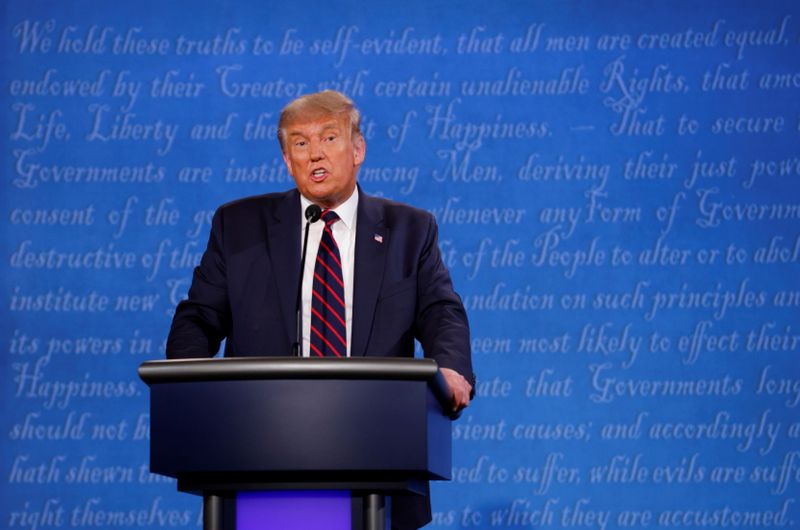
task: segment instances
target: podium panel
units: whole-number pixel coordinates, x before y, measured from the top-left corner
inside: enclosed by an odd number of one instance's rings
[[[352,500],[349,491],[333,490],[312,490],[310,491],[293,491],[241,492],[236,495],[236,530],[352,530]]]

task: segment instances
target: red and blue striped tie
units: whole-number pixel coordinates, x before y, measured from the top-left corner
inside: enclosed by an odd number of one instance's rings
[[[347,339],[345,317],[345,301],[343,275],[340,253],[332,232],[332,225],[340,219],[336,213],[330,210],[324,210],[321,217],[324,226],[316,260],[312,288],[310,354],[322,357],[330,356],[347,357]]]

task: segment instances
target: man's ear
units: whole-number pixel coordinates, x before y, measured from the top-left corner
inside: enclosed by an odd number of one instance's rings
[[[366,143],[364,138],[362,134],[357,134],[353,140],[354,158],[354,162],[357,167],[364,161],[366,152]]]
[[[292,169],[289,157],[286,151],[284,151],[286,150],[282,151],[282,156],[285,164],[287,168],[287,172],[291,175],[292,175]]]

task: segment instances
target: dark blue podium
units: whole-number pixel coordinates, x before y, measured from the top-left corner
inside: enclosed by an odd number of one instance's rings
[[[431,480],[449,480],[451,469],[451,425],[447,412],[452,396],[433,359],[370,358],[329,359],[265,357],[147,361],[138,368],[141,379],[150,387],[151,440],[150,471],[176,478],[180,491],[204,495],[204,530],[245,530],[315,528],[306,518],[323,518],[319,528],[369,530],[388,528],[391,494],[420,494]]]

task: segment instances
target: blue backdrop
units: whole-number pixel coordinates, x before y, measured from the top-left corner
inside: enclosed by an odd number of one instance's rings
[[[134,372],[142,361],[162,357],[170,317],[204,248],[214,207],[234,198],[292,187],[275,136],[278,110],[295,95],[329,87],[345,91],[361,105],[368,151],[359,179],[365,191],[432,210],[440,224],[440,245],[470,318],[479,396],[454,427],[454,482],[434,487],[434,528],[632,528],[785,527],[800,522],[800,321],[800,183],[799,13],[795,2],[457,2],[428,1],[279,5],[267,2],[56,2],[9,0],[2,5],[3,193],[0,431],[0,527],[21,529],[197,527],[200,523],[199,501],[176,493],[173,482],[148,474],[147,391]]]

